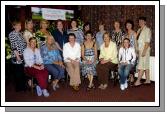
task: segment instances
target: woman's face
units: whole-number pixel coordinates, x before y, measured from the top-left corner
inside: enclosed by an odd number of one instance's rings
[[[75,37],[73,36],[69,36],[69,41],[70,43],[74,43],[75,41]]]
[[[48,37],[47,40],[47,44],[51,45],[53,43],[53,39],[50,37]]]
[[[34,39],[32,40],[31,40],[29,44],[31,48],[36,48],[36,40]]]
[[[139,20],[139,26],[142,27],[147,23],[143,20]]]
[[[85,36],[87,41],[93,40],[92,39],[92,35],[90,34],[88,34]]]
[[[76,21],[72,21],[71,23],[71,27],[74,28],[78,27],[77,26],[77,25]]]
[[[128,23],[126,25],[126,29],[128,30],[132,29],[132,24]]]
[[[21,23],[19,23],[15,25],[14,26],[15,31],[19,32],[21,29]]]
[[[99,25],[99,30],[102,31],[104,30],[104,25]]]
[[[48,23],[44,21],[42,21],[41,24],[41,28],[43,29],[47,29],[48,27]]]
[[[63,29],[63,23],[59,21],[57,24],[57,28],[61,30]]]
[[[30,21],[26,24],[26,28],[29,30],[32,30],[33,28],[33,23],[34,22]]]
[[[103,37],[104,41],[105,42],[110,42],[110,38],[108,34],[104,34],[104,39]]]
[[[127,40],[124,40],[123,45],[125,48],[128,48],[130,44],[131,43]]]
[[[120,23],[119,22],[115,22],[114,25],[115,30],[116,29],[120,29]]]

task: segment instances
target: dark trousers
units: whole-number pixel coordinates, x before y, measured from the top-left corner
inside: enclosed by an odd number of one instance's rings
[[[13,64],[14,68],[14,72],[13,75],[14,73],[14,78],[15,90],[18,91],[25,91],[26,89],[26,78],[24,72],[24,65],[22,64]]]
[[[110,70],[115,71],[117,68],[118,64],[115,64],[111,62],[107,62],[109,63],[101,64],[99,63],[96,67],[98,79],[100,84],[108,84],[109,74],[110,76]]]

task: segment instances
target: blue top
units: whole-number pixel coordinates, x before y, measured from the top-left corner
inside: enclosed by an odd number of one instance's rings
[[[55,29],[52,33],[52,35],[54,38],[57,43],[58,41],[59,46],[60,44],[61,49],[63,49],[63,45],[68,42],[68,36],[66,31],[63,31],[63,35],[58,29]]]
[[[99,51],[100,47],[103,43],[103,34],[105,34],[101,32],[97,32],[96,35],[96,41],[98,48]]]
[[[62,61],[62,58],[58,49],[52,50],[48,50],[47,46],[45,45],[41,47],[41,54],[43,61],[44,64],[53,64],[53,62],[58,61]]]

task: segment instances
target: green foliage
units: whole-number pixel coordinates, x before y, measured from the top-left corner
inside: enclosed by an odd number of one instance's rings
[[[11,57],[11,49],[9,40],[6,36],[5,39],[5,57],[8,61]]]
[[[81,19],[80,17],[77,18],[78,26],[79,28],[83,30],[83,27],[84,23]]]

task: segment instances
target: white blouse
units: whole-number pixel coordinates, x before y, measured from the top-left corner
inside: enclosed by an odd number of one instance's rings
[[[135,50],[133,47],[130,47],[126,49],[126,48],[121,47],[119,51],[119,59],[120,63],[123,62],[127,62],[129,64],[134,64],[136,59],[136,55]]]
[[[30,48],[28,47],[24,50],[23,54],[25,65],[25,67],[31,67],[35,64],[43,64],[43,61],[41,57],[40,50],[39,49],[35,49],[35,52],[32,52],[34,51]]]
[[[69,42],[67,44],[66,42],[64,46],[63,47],[63,53],[64,61],[67,62],[72,62],[66,58],[70,58],[74,60],[77,59],[79,60],[77,61],[80,61],[81,53],[81,48],[79,43],[75,42],[75,43],[74,47],[71,46]]]

